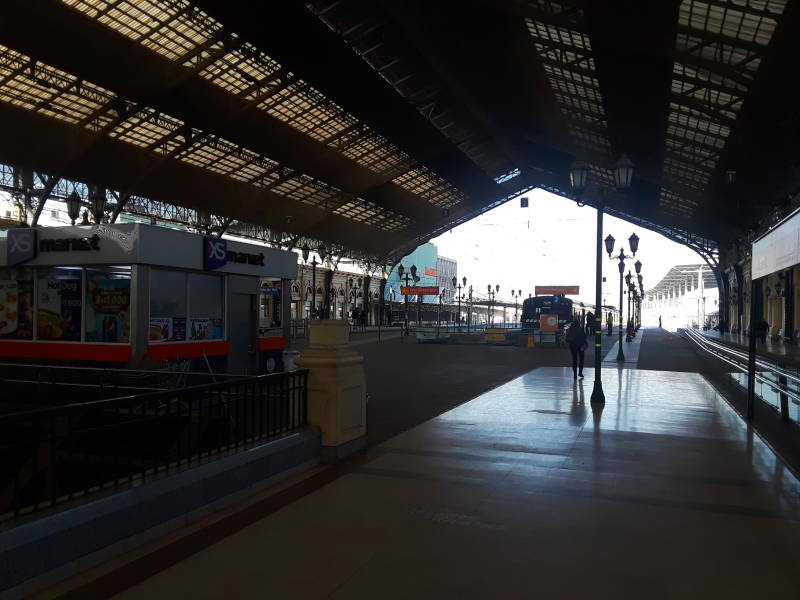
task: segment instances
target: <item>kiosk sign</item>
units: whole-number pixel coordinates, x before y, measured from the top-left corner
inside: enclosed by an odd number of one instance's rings
[[[227,241],[216,237],[206,236],[203,239],[203,260],[204,270],[213,270],[221,267],[227,265]]]
[[[9,266],[13,266],[25,262],[34,258],[36,254],[36,229],[30,228],[17,228],[9,230],[7,239],[8,247],[7,261]]]

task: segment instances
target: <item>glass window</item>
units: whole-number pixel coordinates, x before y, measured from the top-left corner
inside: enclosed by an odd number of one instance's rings
[[[0,268],[0,339],[12,339],[33,340],[33,299],[34,291],[33,270],[29,268]]]
[[[40,340],[81,341],[82,309],[82,269],[78,267],[56,267],[38,271],[37,312],[37,331],[36,338]]]
[[[131,266],[112,266],[99,268],[87,268],[85,272],[86,284],[85,340],[91,342],[128,343],[130,339],[130,288]]]
[[[187,274],[183,272],[156,269],[152,269],[150,284],[150,306],[149,339],[150,343],[169,341],[186,341],[187,307]]]
[[[189,277],[190,318],[188,328],[189,340],[223,339],[223,278],[215,275],[199,274],[191,273]]]

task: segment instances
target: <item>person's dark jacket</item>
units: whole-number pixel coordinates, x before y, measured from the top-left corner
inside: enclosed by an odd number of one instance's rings
[[[582,327],[575,322],[566,332],[565,341],[571,346],[577,347],[579,348],[587,343],[587,338],[586,333]]]

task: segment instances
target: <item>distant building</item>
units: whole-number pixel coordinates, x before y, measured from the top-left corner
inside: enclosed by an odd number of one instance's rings
[[[443,303],[452,303],[454,299],[456,291],[452,285],[452,281],[453,277],[458,277],[457,266],[457,261],[446,257],[437,256],[437,283],[444,292]]]
[[[457,276],[457,263],[453,260],[438,256],[438,251],[435,245],[431,243],[427,243],[420,246],[400,261],[406,271],[410,276],[410,269],[412,265],[417,267],[417,276],[420,280],[415,283],[409,280],[409,285],[428,286],[435,286],[446,292],[444,302],[451,302],[453,298],[453,293],[451,280],[453,276]],[[392,300],[392,290],[394,290],[394,299],[399,300],[403,298],[400,288],[405,285],[405,279],[400,280],[397,267],[395,266],[388,278],[386,288],[386,299]],[[438,303],[438,296],[432,295],[423,296],[423,302],[432,303]],[[410,296],[409,301],[416,301],[416,296]]]

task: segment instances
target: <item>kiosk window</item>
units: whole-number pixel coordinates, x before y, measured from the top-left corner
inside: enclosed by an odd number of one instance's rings
[[[128,343],[130,339],[130,288],[131,266],[114,266],[101,268],[86,268],[85,324],[86,342]]]
[[[34,291],[33,270],[29,268],[0,268],[0,339],[10,339],[33,340],[33,319]]]
[[[186,341],[187,319],[187,275],[183,272],[152,269],[150,285],[150,305],[149,342],[153,343],[169,341]]]
[[[78,267],[57,267],[39,271],[38,275],[37,330],[36,338],[40,340],[81,341],[82,308],[82,269]]]
[[[223,278],[218,276],[192,273],[189,276],[189,302],[190,306],[188,332],[190,340],[223,339]]]

